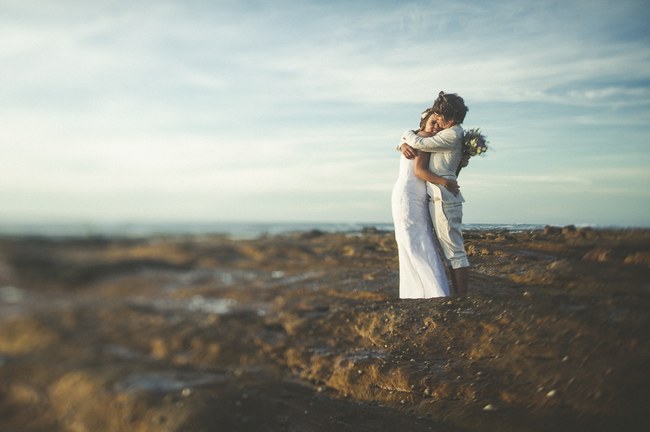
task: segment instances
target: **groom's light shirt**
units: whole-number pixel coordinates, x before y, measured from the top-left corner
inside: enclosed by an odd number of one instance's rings
[[[406,143],[415,149],[431,153],[429,164],[429,169],[435,174],[444,177],[456,179],[456,170],[461,160],[462,154],[463,130],[460,125],[455,125],[450,128],[445,129],[430,137],[419,137],[414,131],[410,130],[405,131],[402,137],[402,143]],[[459,202],[465,201],[460,193],[456,197],[444,187],[427,182],[427,188],[431,197],[440,197],[445,203]]]

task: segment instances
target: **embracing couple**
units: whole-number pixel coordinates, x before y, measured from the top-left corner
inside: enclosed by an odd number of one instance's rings
[[[468,110],[461,96],[440,92],[432,107],[422,113],[419,131],[408,130],[404,132],[399,149],[402,153],[399,176],[392,193],[392,209],[399,260],[399,298],[425,298],[450,296],[449,285],[443,262],[448,266],[454,295],[467,295],[469,261],[465,252],[461,228],[463,199],[456,180],[456,174],[462,158],[464,132],[461,126]]]

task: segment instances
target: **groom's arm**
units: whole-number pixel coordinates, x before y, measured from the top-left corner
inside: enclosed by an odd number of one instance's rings
[[[453,149],[457,146],[455,132],[450,129],[446,129],[430,137],[421,137],[411,130],[407,130],[403,133],[402,140],[402,144],[407,144],[412,148],[428,152],[448,151]]]

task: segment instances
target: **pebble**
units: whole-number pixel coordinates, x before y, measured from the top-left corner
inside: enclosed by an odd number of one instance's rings
[[[546,395],[546,397],[550,398],[556,396],[557,392],[556,390],[553,390],[549,391]]]
[[[488,404],[483,407],[483,411],[495,411],[496,409],[493,404]]]

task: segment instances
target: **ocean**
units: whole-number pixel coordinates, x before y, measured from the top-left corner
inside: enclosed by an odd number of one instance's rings
[[[371,229],[382,231],[394,231],[393,223],[330,223],[288,222],[266,223],[245,222],[183,223],[35,223],[13,223],[0,223],[0,236],[16,236],[29,235],[55,237],[93,237],[97,236],[138,238],[161,235],[187,235],[220,234],[240,239],[255,238],[264,235],[273,235],[296,232],[306,232],[311,231],[357,233]],[[463,230],[502,230],[516,232],[541,229],[546,225],[538,224],[464,224]]]

